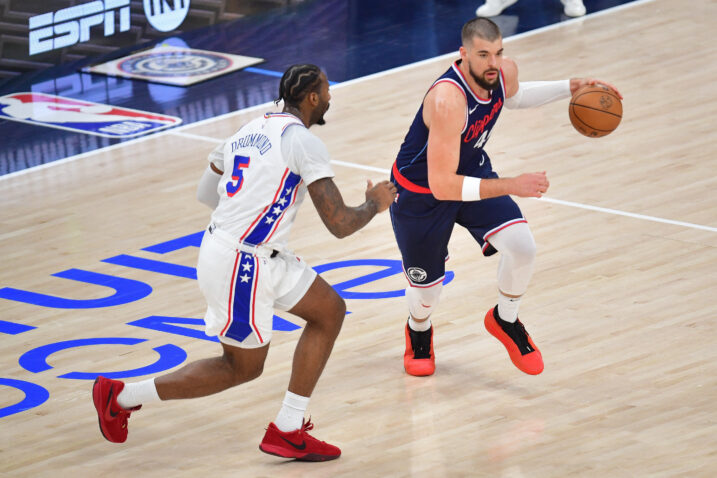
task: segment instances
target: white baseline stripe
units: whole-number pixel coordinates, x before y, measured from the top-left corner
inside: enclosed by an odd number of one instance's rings
[[[679,221],[670,220],[652,216],[621,211],[613,209],[587,205],[570,201],[555,199],[544,196],[541,198],[534,198],[538,200],[561,205],[588,210],[622,216],[649,221],[654,222],[680,226],[713,232],[717,232],[717,228],[708,226]],[[337,165],[389,174],[390,170],[356,164],[352,163],[332,160],[332,163]]]
[[[717,227],[707,226],[680,221],[676,221],[647,215],[633,213],[607,208],[582,204],[570,201],[555,199],[544,196],[538,200],[560,205],[616,215],[660,223],[680,226],[712,232],[717,232]],[[391,174],[389,169],[387,169],[331,159],[331,163],[340,166],[380,173],[387,175]],[[221,143],[223,140],[174,130],[169,132],[176,135],[214,143]]]
[[[375,172],[382,173],[388,176],[390,174],[390,170],[382,168],[375,167],[363,165],[347,162],[335,160],[331,160],[331,163],[336,165],[348,167],[356,169],[360,169]]]
[[[217,144],[223,143],[224,140],[209,137],[181,131],[171,131],[174,135],[192,139],[200,140],[210,142]]]
[[[578,208],[594,211],[623,216],[655,222],[703,230],[711,232],[717,232],[717,227],[713,227],[679,221],[677,221],[650,216],[622,211],[608,208],[586,205],[578,203],[550,198],[543,196],[542,198],[536,199],[556,204]]]

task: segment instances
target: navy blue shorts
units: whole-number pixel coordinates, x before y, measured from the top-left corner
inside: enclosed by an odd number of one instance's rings
[[[485,256],[489,256],[497,252],[489,243],[489,237],[504,228],[517,223],[526,222],[518,206],[509,195],[472,202],[452,201],[439,201],[430,194],[412,192],[397,184],[398,196],[390,208],[390,215],[396,240],[402,256],[403,269],[412,286],[421,287],[429,287],[442,281],[445,274],[445,262],[448,256],[447,246],[455,223],[465,227],[480,245]]]

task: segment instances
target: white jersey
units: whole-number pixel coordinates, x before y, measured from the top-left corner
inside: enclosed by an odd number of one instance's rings
[[[211,153],[208,160],[224,172],[218,184],[219,202],[212,215],[212,224],[242,242],[255,245],[264,244],[285,246],[298,209],[304,199],[309,184],[318,179],[335,176],[330,166],[328,152],[321,140],[310,132],[297,117],[286,113],[269,113],[250,122],[241,128],[222,145]]]

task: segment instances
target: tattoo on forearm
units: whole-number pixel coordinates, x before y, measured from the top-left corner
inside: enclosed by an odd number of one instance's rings
[[[376,214],[377,208],[373,202],[367,202],[357,207],[348,207],[344,203],[340,192],[331,178],[325,178],[316,181],[309,186],[309,192],[320,217],[330,232],[340,238],[348,236],[365,226]]]

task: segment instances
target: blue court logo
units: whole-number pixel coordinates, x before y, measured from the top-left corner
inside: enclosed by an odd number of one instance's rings
[[[119,63],[116,68],[128,73],[158,77],[186,77],[204,75],[224,70],[232,65],[231,60],[218,54],[193,52],[172,51],[162,52],[150,52],[145,54],[132,57]]]
[[[163,32],[168,32],[177,29],[185,19],[189,10],[190,0],[143,0],[145,14],[151,26],[157,30]]]

